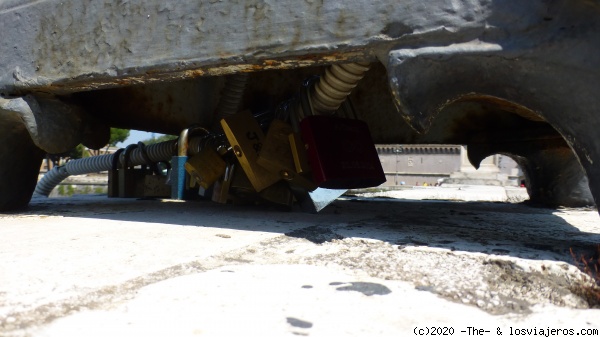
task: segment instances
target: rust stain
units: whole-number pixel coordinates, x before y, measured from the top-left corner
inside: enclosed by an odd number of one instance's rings
[[[92,115],[97,117],[112,126],[124,128],[132,128],[142,130],[150,130],[163,133],[175,134],[188,125],[194,122],[203,122],[202,118],[196,120],[196,116],[206,112],[196,110],[198,102],[189,102],[187,98],[196,96],[186,94],[191,91],[189,87],[181,86],[180,92],[172,92],[174,96],[181,95],[181,97],[174,97],[170,94],[163,94],[160,87],[146,87],[132,86],[75,93],[72,97],[73,101],[82,107]],[[177,88],[168,88],[165,90],[176,90]]]
[[[490,103],[502,110],[513,113],[522,117],[529,120],[537,122],[545,122],[545,120],[540,113],[534,111],[524,106],[514,102],[506,100],[493,96],[474,93],[469,93],[458,98],[454,100],[448,102],[441,107],[440,110],[449,105],[453,103],[464,102],[469,101]]]
[[[273,60],[267,60],[263,61],[263,63],[265,66],[275,66],[279,63],[277,61]]]
[[[225,64],[205,66],[201,65],[193,69],[149,69],[140,74],[123,77],[97,76],[91,81],[89,75],[58,81],[46,86],[22,88],[25,91],[47,92],[57,94],[67,94],[76,92],[129,86],[162,82],[169,82],[208,76],[220,76],[243,72],[253,72],[282,69],[292,69],[325,65],[340,62],[360,61],[371,57],[363,48],[347,52],[309,53],[292,57],[257,60],[253,63],[237,64]]]

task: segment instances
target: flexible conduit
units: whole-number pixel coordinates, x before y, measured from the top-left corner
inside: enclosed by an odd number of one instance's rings
[[[225,86],[222,93],[217,107],[215,111],[216,118],[215,119],[217,126],[221,120],[238,112],[243,96],[248,78],[248,73],[238,73],[236,74],[227,76]]]
[[[57,166],[45,174],[43,178],[38,183],[34,193],[47,197],[55,187],[65,179],[71,175],[78,175],[111,170],[114,156],[119,154],[119,161],[122,166],[124,159],[124,153],[119,153],[95,156],[80,159],[72,160],[61,166]],[[148,157],[152,162],[157,162],[169,160],[176,153],[177,145],[177,139],[165,142],[145,146],[145,150]],[[132,149],[129,161],[129,166],[134,166],[147,163],[140,148]]]
[[[337,110],[358,83],[364,76],[365,72],[369,69],[369,63],[349,63],[345,64],[334,64],[327,68],[325,73],[314,87],[314,92],[312,96],[312,104],[316,113],[328,113]]]

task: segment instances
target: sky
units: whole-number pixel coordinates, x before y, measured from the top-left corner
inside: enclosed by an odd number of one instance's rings
[[[133,130],[130,130],[130,135],[124,142],[120,143],[117,144],[117,147],[121,148],[131,144],[136,144],[140,141],[143,141],[152,138],[153,133],[149,132]],[[155,137],[161,136],[163,134],[155,133],[154,134]]]

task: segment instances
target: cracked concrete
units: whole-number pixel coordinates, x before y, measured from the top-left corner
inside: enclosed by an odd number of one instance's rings
[[[452,327],[458,332],[476,324],[488,329],[516,327],[599,328],[597,302],[590,301],[580,289],[593,289],[593,282],[578,269],[570,252],[593,257],[600,238],[600,222],[596,210],[532,208],[521,204],[473,202],[417,201],[352,197],[341,198],[319,214],[287,213],[267,209],[226,206],[205,202],[164,202],[149,200],[109,199],[91,196],[68,199],[35,199],[28,211],[0,216],[0,271],[0,336],[224,335],[278,336],[285,335],[325,336],[338,335],[398,336],[412,334],[415,327],[430,325]]]

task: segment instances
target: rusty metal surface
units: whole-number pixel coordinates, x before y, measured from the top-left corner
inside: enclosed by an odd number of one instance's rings
[[[204,125],[211,125],[213,114],[223,82],[219,77],[207,77],[202,79],[150,84],[81,92],[71,95],[70,100],[83,108],[86,112],[112,126],[124,128],[150,131],[177,135],[183,129],[195,124]]]

